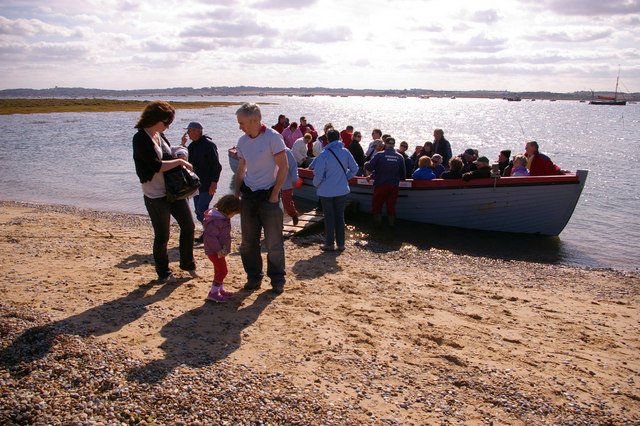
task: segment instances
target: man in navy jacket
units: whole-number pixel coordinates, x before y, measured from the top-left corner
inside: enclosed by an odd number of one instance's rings
[[[395,224],[395,218],[396,214],[395,207],[398,196],[399,186],[399,181],[406,179],[405,161],[401,154],[397,153],[394,149],[395,142],[394,138],[389,137],[385,141],[384,150],[377,153],[363,166],[367,171],[373,172],[374,178],[374,189],[372,199],[372,212],[374,219],[374,225],[378,228],[381,224],[381,218],[382,206],[386,203],[389,225],[393,227]]]
[[[216,191],[222,167],[219,161],[217,147],[210,137],[203,134],[203,126],[197,122],[191,122],[186,128],[187,131],[182,139],[182,145],[185,146],[188,136],[192,141],[187,148],[189,153],[188,157],[188,161],[193,165],[193,169],[200,179],[201,183],[199,191],[193,198],[196,217],[202,224],[205,211],[209,209],[209,205]],[[202,236],[195,239],[196,242],[202,242]]]

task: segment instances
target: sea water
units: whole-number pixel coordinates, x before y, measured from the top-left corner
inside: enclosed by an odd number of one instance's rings
[[[571,220],[559,237],[536,237],[453,229],[425,225],[400,227],[395,233],[383,233],[379,238],[393,242],[408,240],[422,248],[443,248],[465,253],[584,266],[636,270],[640,264],[640,220],[637,212],[640,198],[640,105],[614,106],[596,106],[574,101],[537,101],[508,102],[500,99],[357,97],[170,97],[166,101],[253,101],[262,103],[263,121],[272,126],[281,112],[294,121],[305,115],[321,135],[323,124],[330,122],[340,131],[349,125],[362,132],[364,149],[370,140],[371,130],[376,127],[402,141],[407,140],[411,150],[432,138],[433,129],[442,127],[455,155],[474,147],[495,162],[501,149],[512,149],[512,155],[523,152],[526,141],[537,140],[542,151],[564,170],[588,169],[589,173],[584,190]],[[146,214],[140,187],[134,168],[131,141],[140,112],[104,112],[100,113],[61,113],[0,116],[0,199],[53,203],[112,211]],[[235,114],[236,106],[216,108],[178,110],[175,120],[166,134],[172,145],[179,144],[188,122],[199,121],[217,145],[223,169],[217,195],[233,191],[233,175],[228,164],[227,149],[235,145],[240,135]],[[353,221],[356,231],[369,232],[367,220]]]

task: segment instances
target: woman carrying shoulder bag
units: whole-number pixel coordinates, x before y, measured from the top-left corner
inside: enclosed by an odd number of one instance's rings
[[[325,251],[335,251],[334,240],[337,244],[337,250],[342,252],[345,248],[345,228],[344,213],[347,195],[350,191],[348,180],[356,175],[358,166],[351,153],[346,149],[341,141],[339,132],[332,128],[326,132],[329,143],[314,161],[314,174],[313,183],[317,190],[317,194],[320,200],[324,215],[325,237],[325,244],[320,247]]]
[[[139,131],[133,136],[133,157],[137,174],[142,185],[143,197],[154,231],[153,256],[159,281],[168,282],[174,281],[169,264],[168,252],[167,247],[170,234],[170,219],[173,215],[180,227],[179,247],[180,257],[180,268],[188,272],[193,277],[197,277],[193,255],[194,231],[195,226],[186,198],[169,202],[166,195],[165,181],[163,173],[176,167],[183,166],[192,169],[191,163],[179,158],[172,158],[170,145],[162,133],[169,127],[175,116],[175,110],[169,103],[162,101],[148,103],[135,126]]]

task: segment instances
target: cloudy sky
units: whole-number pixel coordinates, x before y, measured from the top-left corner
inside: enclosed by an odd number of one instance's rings
[[[118,89],[255,85],[277,87],[305,87],[462,90],[487,89],[519,91],[536,90],[567,92],[586,90],[613,90],[618,69],[621,65],[621,91],[640,92],[640,0],[276,0],[185,0],[181,1],[99,0],[1,0],[0,11],[0,89],[23,88],[77,87]]]

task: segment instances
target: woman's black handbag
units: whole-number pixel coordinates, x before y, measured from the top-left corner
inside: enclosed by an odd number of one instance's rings
[[[179,166],[164,172],[164,176],[167,200],[170,202],[186,198],[198,191],[200,187],[200,179],[195,173],[183,166]]]
[[[201,183],[199,177],[192,171],[183,166],[178,166],[163,173],[165,184],[167,201],[172,202],[186,198],[198,191]],[[163,160],[175,159],[170,153],[166,151],[163,145]],[[165,142],[170,146],[169,142],[161,132],[160,135]]]

